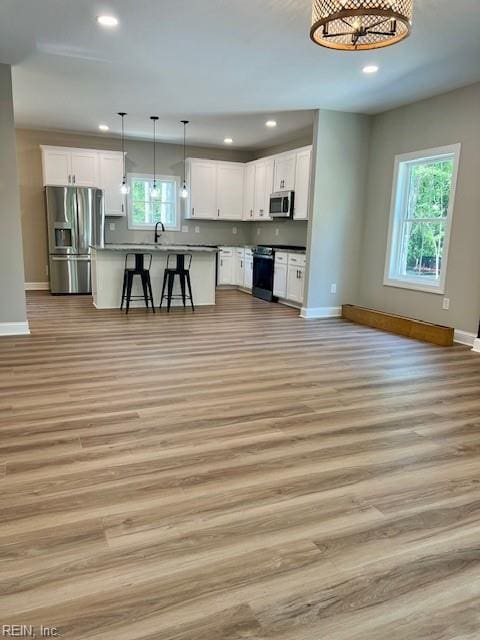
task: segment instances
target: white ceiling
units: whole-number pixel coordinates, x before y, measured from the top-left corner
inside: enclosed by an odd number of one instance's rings
[[[13,64],[15,113],[17,126],[62,129],[94,133],[100,121],[109,124],[113,133],[120,131],[116,111],[128,111],[127,132],[132,137],[149,137],[151,130],[149,115],[160,115],[159,137],[166,141],[181,141],[180,119],[190,119],[189,142],[221,145],[225,136],[232,136],[237,147],[260,148],[288,139],[312,123],[313,109],[322,108],[373,113],[480,80],[480,0],[416,0],[413,35],[401,44],[378,51],[345,53],[323,49],[309,41],[310,0],[0,0],[0,62]],[[97,26],[96,16],[103,13],[115,14],[121,22],[118,28],[108,31]],[[364,76],[360,69],[367,63],[380,64],[380,72],[375,76]],[[265,119],[274,117],[279,127],[269,131],[264,125]]]

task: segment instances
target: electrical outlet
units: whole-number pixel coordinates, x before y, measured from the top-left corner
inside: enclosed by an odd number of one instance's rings
[[[238,227],[234,226],[232,228],[232,234],[235,235],[237,234],[237,228]]]
[[[109,230],[111,231],[115,231],[115,224],[114,222],[110,222],[109,225]]]
[[[261,231],[261,228],[259,227],[257,227],[257,235],[260,235]]]
[[[330,293],[332,294],[336,294],[337,290],[337,286],[334,282],[330,287]]]
[[[276,228],[275,229],[275,236],[279,236],[280,231],[278,227]]]
[[[200,233],[200,228],[199,226],[195,226],[195,233]]]
[[[184,233],[188,233],[189,228],[188,225],[182,225],[181,230]]]
[[[450,299],[445,297],[444,299],[443,297],[443,302],[442,306],[443,310],[449,310],[450,304]]]

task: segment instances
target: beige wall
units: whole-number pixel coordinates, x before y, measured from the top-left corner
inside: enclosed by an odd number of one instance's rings
[[[363,207],[367,168],[365,160],[368,153],[370,129],[370,118],[362,115],[321,110],[316,113],[313,141],[313,176],[310,201],[310,223],[308,228],[307,257],[309,268],[307,275],[305,309],[311,314],[328,313],[327,309],[338,306],[347,301],[355,301],[357,295],[363,220]],[[331,284],[336,284],[336,293],[331,293]]]
[[[369,172],[365,209],[365,219],[362,251],[359,299],[362,304],[374,308],[451,326],[457,329],[476,333],[480,312],[480,83],[469,87],[403,107],[374,117],[368,162]],[[453,217],[445,296],[450,298],[450,311],[442,310],[442,295],[383,286],[383,279],[395,155],[398,154],[458,143],[462,144],[454,212]]]
[[[16,156],[11,75],[11,67],[0,63],[0,334],[9,332],[7,327],[1,325],[5,323],[26,323],[26,318],[21,230],[20,219],[20,210]]]

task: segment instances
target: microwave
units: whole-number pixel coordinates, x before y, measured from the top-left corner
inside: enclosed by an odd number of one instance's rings
[[[280,192],[275,192],[271,194],[269,202],[269,215],[272,217],[292,217],[294,210],[294,191],[282,191]]]

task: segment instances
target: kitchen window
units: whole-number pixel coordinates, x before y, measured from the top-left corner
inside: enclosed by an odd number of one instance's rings
[[[395,160],[394,185],[393,191],[384,283],[386,285],[444,294],[450,233],[454,204],[460,149],[460,144],[446,147],[397,156]]]
[[[153,175],[129,174],[130,195],[127,209],[128,219],[128,228],[133,229],[154,229],[156,222],[163,222],[166,229],[179,230],[180,226],[179,203],[179,178],[175,176],[156,176],[156,183],[159,193],[158,197],[151,197],[151,191],[153,184]]]

